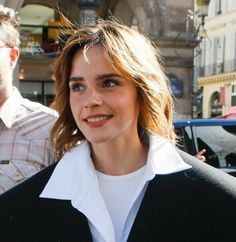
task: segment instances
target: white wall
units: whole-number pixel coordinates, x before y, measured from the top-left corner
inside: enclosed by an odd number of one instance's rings
[[[228,11],[236,10],[236,1],[234,0],[229,0],[228,3]]]

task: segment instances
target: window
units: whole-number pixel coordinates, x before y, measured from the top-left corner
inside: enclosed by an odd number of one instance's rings
[[[200,63],[199,63],[202,68],[205,64],[205,57],[206,43],[205,38],[200,44]]]
[[[211,97],[210,103],[211,107],[211,117],[214,117],[222,115],[222,106],[220,104],[220,93],[218,92],[214,92]]]
[[[216,15],[218,15],[222,13],[222,1],[220,0],[216,0]]]
[[[214,40],[214,61],[213,70],[214,74],[218,74],[223,72],[224,70],[223,71],[224,54],[224,36],[219,36],[221,37],[216,37]]]
[[[213,42],[214,44],[214,39],[210,38],[207,38],[205,41],[205,64],[204,75],[206,76],[213,75],[213,66],[215,54],[214,47]]]
[[[197,59],[199,66],[199,74],[200,76],[204,76],[205,74],[205,57],[206,47],[206,43],[205,39],[203,40],[202,40],[200,44],[200,48],[199,52],[198,61]]]
[[[206,158],[206,162],[211,165],[215,167],[225,167],[236,166],[236,126],[224,126],[218,125],[220,126],[201,126],[195,127],[196,136],[198,148],[198,150],[206,149],[206,153],[204,154]]]
[[[96,20],[97,14],[97,12],[95,10],[91,9],[81,9],[80,12],[80,24],[82,25],[86,25],[91,23]]]
[[[173,73],[171,73],[167,74],[167,75],[170,81],[170,85],[172,93],[175,97],[182,97],[183,95],[183,90],[184,92],[183,82],[177,75]]]
[[[53,81],[43,81],[21,80],[20,83],[20,91],[23,97],[28,99],[32,101],[39,102],[47,106],[49,106],[53,100],[54,96],[54,85]]]
[[[138,22],[136,18],[134,16],[132,20],[131,28],[137,30],[138,32]]]
[[[178,138],[177,141],[177,147],[185,151],[190,154],[195,155],[197,153],[195,149],[194,150],[194,146],[191,129],[189,126],[185,126],[187,127],[183,127],[175,128],[175,132],[176,132]]]
[[[232,85],[231,94],[231,106],[236,106],[236,84],[234,84]]]
[[[96,0],[79,0],[76,2],[78,2],[80,10],[80,25],[86,25],[91,23],[96,20],[97,14],[97,13],[96,9],[98,5],[98,1]]]
[[[196,112],[197,118],[202,118],[203,106],[203,87],[199,87],[201,88],[198,88],[197,92],[196,101],[196,106],[197,110]]]
[[[49,7],[37,4],[26,4],[20,11],[21,36],[21,43],[20,47],[21,55],[40,55],[44,53],[57,52],[59,46],[58,45],[59,40],[58,37],[59,30],[56,28],[61,24],[56,17],[60,18],[54,9]]]
[[[234,33],[234,41],[233,45],[234,49],[234,57],[233,60],[234,58],[233,62],[233,66],[232,70],[235,71],[236,69],[236,33]]]

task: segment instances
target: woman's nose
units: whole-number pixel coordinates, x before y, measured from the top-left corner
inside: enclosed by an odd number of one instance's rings
[[[85,107],[87,108],[95,106],[98,106],[102,104],[102,99],[100,93],[96,90],[90,90],[92,91],[88,91],[87,94],[85,101]]]

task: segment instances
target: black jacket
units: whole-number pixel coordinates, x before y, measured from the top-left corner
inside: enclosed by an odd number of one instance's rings
[[[178,151],[185,162],[193,166],[194,168],[166,175],[157,175],[149,184],[128,238],[128,242],[149,242],[153,241],[162,242],[221,242],[236,241],[236,179],[214,168],[209,166],[181,151]],[[89,228],[86,217],[73,207],[70,201],[40,198],[39,195],[42,191],[51,175],[56,165],[47,168],[21,184],[0,196],[0,242],[84,242],[93,241]]]

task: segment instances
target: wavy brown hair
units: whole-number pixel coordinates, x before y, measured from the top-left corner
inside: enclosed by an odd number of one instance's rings
[[[145,130],[153,134],[159,135],[171,141],[175,142],[175,135],[172,123],[173,107],[173,103],[168,83],[168,79],[164,73],[160,56],[156,47],[152,44],[150,40],[138,32],[113,20],[104,20],[98,19],[94,24],[82,27],[72,31],[73,32],[65,44],[62,52],[55,62],[53,68],[56,85],[56,94],[53,106],[59,113],[59,117],[52,130],[51,138],[57,157],[60,158],[64,153],[77,144],[86,139],[77,126],[73,117],[70,106],[69,99],[70,92],[69,87],[69,79],[72,65],[72,61],[76,52],[82,48],[85,53],[87,49],[95,44],[100,44],[104,47],[104,52],[109,62],[128,80],[133,81],[136,87],[140,103],[140,111],[138,125],[139,134]]]

